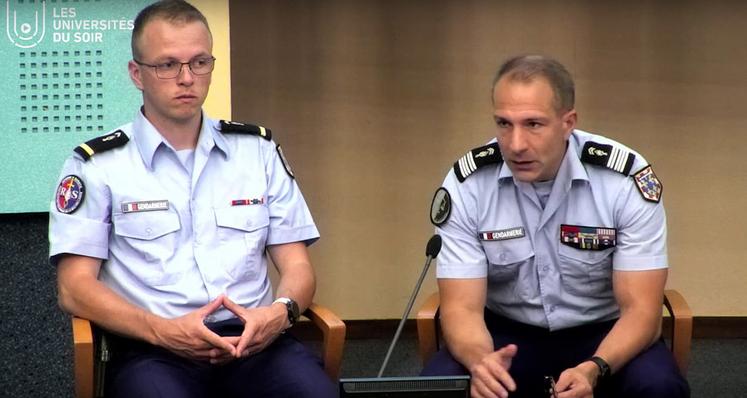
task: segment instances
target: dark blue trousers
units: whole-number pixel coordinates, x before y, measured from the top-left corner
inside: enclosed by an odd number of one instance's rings
[[[548,397],[547,393],[543,391],[544,376],[552,376],[557,380],[563,370],[574,367],[592,356],[616,321],[609,321],[551,332],[546,329],[519,323],[496,315],[486,309],[485,314],[486,325],[492,336],[496,349],[511,343],[518,345],[518,351],[512,362],[509,372],[517,384],[517,391],[510,397]],[[681,375],[672,355],[663,340],[659,341],[641,353],[608,379],[598,384],[594,393],[594,397],[635,398],[685,398],[690,396],[688,383]],[[449,375],[469,375],[468,370],[455,360],[446,348],[442,348],[429,362],[420,374],[426,376]]]
[[[337,388],[323,370],[321,360],[296,339],[284,333],[262,352],[222,365],[212,365],[207,362],[187,360],[161,348],[137,341],[112,337],[113,359],[107,364],[106,377],[106,398],[187,398],[230,397],[240,398],[249,397],[288,397],[331,398],[337,396]],[[242,326],[233,322],[210,325],[219,335],[236,335],[241,333]]]

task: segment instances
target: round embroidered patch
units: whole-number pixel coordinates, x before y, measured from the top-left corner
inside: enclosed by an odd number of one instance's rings
[[[430,216],[431,222],[436,226],[440,226],[448,220],[451,209],[451,200],[449,192],[443,187],[439,187],[435,193],[432,202]]]
[[[55,201],[57,210],[62,213],[69,214],[74,212],[80,205],[83,201],[85,192],[84,184],[80,178],[74,175],[68,175],[62,179],[57,189]]]

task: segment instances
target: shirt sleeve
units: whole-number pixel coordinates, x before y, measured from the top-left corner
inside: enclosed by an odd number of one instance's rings
[[[80,180],[83,193],[80,202],[74,210],[67,213],[60,210],[56,202],[60,185],[57,186],[50,207],[49,227],[50,259],[51,264],[56,265],[61,255],[66,254],[74,254],[103,259],[108,259],[108,245],[110,229],[111,200],[108,188],[98,172],[93,159],[86,163],[73,156],[65,160],[59,180],[63,181],[67,176],[75,176]]]
[[[476,203],[475,196],[467,189],[469,182],[459,183],[451,170],[442,185],[449,192],[451,199],[451,214],[444,224],[436,228],[436,233],[442,236],[442,248],[437,260],[437,278],[452,279],[487,278],[487,259],[481,243],[478,238],[476,214]]]
[[[618,221],[617,242],[613,258],[613,269],[620,271],[635,271],[668,268],[668,261],[666,240],[667,236],[666,217],[662,200],[657,203],[645,200],[637,189],[633,180],[629,178],[617,200],[617,217]]]
[[[268,205],[270,222],[267,243],[269,245],[288,243],[303,241],[307,245],[313,244],[319,237],[319,233],[315,225],[310,212],[296,181],[290,175],[280,157],[278,147],[273,141],[267,144],[266,170],[268,182]]]

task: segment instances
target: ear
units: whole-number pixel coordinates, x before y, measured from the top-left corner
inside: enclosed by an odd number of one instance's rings
[[[563,115],[562,121],[565,139],[568,140],[572,132],[575,128],[577,123],[577,114],[575,109],[572,109]]]
[[[143,91],[143,85],[142,81],[141,70],[138,64],[131,59],[128,64],[128,71],[131,79],[133,83],[139,90]]]

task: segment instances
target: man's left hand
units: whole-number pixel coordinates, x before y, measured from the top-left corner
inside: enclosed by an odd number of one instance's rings
[[[596,383],[598,374],[598,367],[592,362],[586,361],[573,368],[567,369],[561,373],[556,386],[556,390],[558,393],[558,398],[593,398],[593,389]]]
[[[223,302],[223,306],[236,315],[244,324],[244,329],[236,344],[236,358],[244,357],[261,351],[271,343],[284,331],[288,324],[288,316],[285,306],[275,305],[253,308],[245,308],[237,304],[228,298],[224,296]]]

